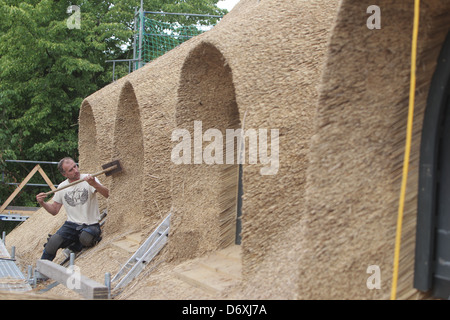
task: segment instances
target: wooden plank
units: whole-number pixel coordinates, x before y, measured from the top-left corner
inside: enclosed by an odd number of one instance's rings
[[[30,172],[26,177],[18,186],[10,196],[0,208],[0,213],[2,213],[9,204],[33,176],[38,171],[52,190],[56,190],[56,188],[48,177],[38,163]]]
[[[13,206],[9,206],[5,208],[3,213],[7,215],[10,214],[17,214],[21,215],[28,216],[34,213],[41,208],[37,207],[27,207]]]
[[[216,255],[204,260],[199,263],[201,266],[216,272],[225,274],[226,275],[238,279],[238,280],[242,279],[242,263],[231,259],[224,258],[218,255]]]
[[[139,248],[139,244],[134,243],[136,242],[131,242],[126,239],[121,239],[123,240],[119,240],[112,243],[112,245],[129,253],[133,254]]]
[[[7,209],[5,211],[4,209],[3,215],[17,215],[28,216],[34,213],[34,211],[17,210],[13,210]]]
[[[229,287],[238,284],[242,279],[242,265],[240,257],[241,246],[232,246],[205,257],[195,259],[181,264],[175,267],[173,270],[175,277],[191,285],[213,294],[218,294]]]
[[[108,299],[108,288],[105,286],[76,272],[77,269],[71,270],[53,262],[46,260],[37,260],[36,267],[41,274],[54,280],[62,284],[78,293],[87,299]]]
[[[214,295],[218,294],[227,288],[238,283],[239,281],[231,276],[213,271],[200,265],[195,264],[187,264],[178,266],[173,270],[173,274],[179,279],[193,286],[204,290]]]
[[[41,175],[44,179],[47,184],[48,184],[51,189],[52,190],[56,190],[56,188],[49,178],[48,177],[40,166],[39,166],[38,170]]]
[[[18,211],[24,211],[33,213],[34,212],[40,209],[40,207],[35,207],[17,206],[9,206],[5,208],[7,209],[5,210]]]
[[[237,262],[241,263],[241,246],[239,245],[232,245],[224,249],[218,251],[217,254],[224,257],[225,258],[231,259]]]

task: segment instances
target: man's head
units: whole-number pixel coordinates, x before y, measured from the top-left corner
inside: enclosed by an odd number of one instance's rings
[[[78,167],[78,166],[73,159],[69,157],[64,157],[66,158],[61,159],[58,164],[58,169],[63,176],[69,179],[70,182],[81,179],[80,178],[80,173]]]

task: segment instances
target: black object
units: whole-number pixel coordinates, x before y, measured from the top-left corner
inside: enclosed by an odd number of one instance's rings
[[[450,295],[450,98],[450,32],[446,38],[439,57],[436,70],[431,83],[424,118],[422,133],[420,155],[417,218],[414,284],[415,288],[422,291],[430,291],[434,297],[448,299]]]

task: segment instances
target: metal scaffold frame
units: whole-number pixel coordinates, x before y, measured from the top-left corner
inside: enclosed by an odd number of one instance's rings
[[[142,67],[151,60],[145,58],[144,53],[145,50],[144,45],[145,38],[150,36],[158,38],[162,37],[169,38],[176,38],[178,39],[183,38],[183,42],[191,38],[196,35],[190,35],[170,34],[162,32],[156,33],[145,33],[145,23],[146,15],[175,16],[177,16],[207,18],[215,18],[219,19],[224,16],[218,15],[185,13],[160,12],[154,11],[145,11],[143,8],[143,3],[141,0],[141,5],[139,9],[135,7],[134,18],[134,31],[132,48],[133,47],[133,59],[124,59],[106,60],[107,63],[113,63],[112,82],[116,81],[116,63],[128,63],[128,74]],[[173,47],[169,47],[165,49],[168,51]]]

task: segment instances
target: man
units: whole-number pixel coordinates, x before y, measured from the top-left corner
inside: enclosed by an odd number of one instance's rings
[[[72,182],[83,179],[84,181],[62,190],[55,193],[52,203],[44,201],[46,197],[46,193],[40,193],[36,196],[37,202],[52,215],[57,215],[63,204],[67,214],[67,220],[59,230],[49,238],[45,246],[41,259],[53,261],[59,248],[67,248],[76,252],[81,251],[82,247],[90,247],[95,245],[100,239],[101,231],[99,223],[100,217],[99,207],[96,192],[107,198],[109,197],[109,190],[100,183],[98,179],[88,174],[80,174],[78,166],[71,157],[65,157],[58,164],[58,169],[63,176],[68,178],[57,187],[60,188]]]

